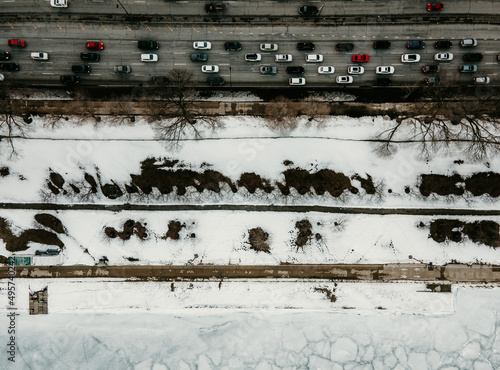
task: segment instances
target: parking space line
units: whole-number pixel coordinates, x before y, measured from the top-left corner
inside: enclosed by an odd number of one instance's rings
[[[62,30],[62,29],[58,23],[56,22],[57,27],[61,30]]]
[[[78,23],[82,30],[86,30],[85,29],[81,23]]]
[[[14,29],[14,28],[10,22],[7,22],[12,29]]]
[[[128,31],[132,31],[130,27],[127,25],[126,26],[126,27]]]
[[[172,33],[173,31],[169,25],[167,24],[166,23],[166,28],[167,26]]]
[[[196,30],[194,26],[191,26],[194,31],[198,32],[198,30]]]
[[[216,30],[218,29],[211,24],[211,27],[215,30]]]
[[[105,26],[101,23],[102,28],[105,30],[107,30]]]
[[[147,25],[145,25],[147,29],[151,32],[151,30],[149,26]]]
[[[31,23],[36,30],[37,28],[33,22],[31,22]]]

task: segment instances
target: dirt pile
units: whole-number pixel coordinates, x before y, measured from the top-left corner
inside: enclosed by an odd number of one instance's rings
[[[267,242],[269,236],[270,235],[261,228],[259,226],[258,228],[254,228],[249,230],[249,238],[250,248],[258,252],[261,251],[266,253],[270,253],[270,247],[268,243]]]
[[[461,176],[457,174],[451,176],[441,175],[425,174],[421,176],[420,193],[425,196],[429,196],[432,192],[443,196],[450,195],[463,195],[465,191],[468,191],[475,196],[479,196],[484,194],[488,194],[493,197],[497,197],[500,196],[500,174],[489,172],[484,173],[478,173],[474,174],[470,177],[465,179]]]
[[[181,229],[186,227],[186,224],[182,224],[178,221],[172,220],[169,223],[167,233],[161,238],[165,240],[169,238],[170,238],[174,240],[179,240],[180,236],[179,231],[180,233]]]
[[[466,236],[475,243],[484,244],[496,248],[500,246],[500,235],[499,224],[493,221],[488,221],[488,220],[469,223],[458,220],[439,219],[432,222],[430,226],[430,237],[437,242],[442,243],[448,239],[454,242],[458,242],[462,241],[464,236]]]
[[[28,249],[28,243],[32,242],[49,245],[55,245],[62,249],[64,247],[64,243],[53,233],[45,230],[37,229],[29,229],[22,231],[17,237],[12,233],[10,225],[4,218],[0,218],[0,237],[6,244],[6,249],[11,252],[19,252]]]
[[[296,222],[295,226],[298,230],[298,233],[296,238],[295,243],[298,247],[302,247],[306,245],[310,240],[312,236],[312,226],[309,220],[305,219],[304,220],[298,221]]]
[[[60,234],[64,234],[65,232],[62,222],[56,217],[52,215],[48,214],[38,214],[36,215],[35,216],[35,220],[42,225],[51,229],[56,232]]]
[[[337,299],[335,295],[337,285],[335,282],[334,288],[330,289],[326,288],[314,288],[315,293],[316,292],[319,292],[325,294],[328,300],[329,298],[330,302],[336,302]]]
[[[267,193],[271,193],[274,189],[269,180],[262,178],[258,175],[254,173],[243,173],[240,178],[237,182],[238,187],[245,187],[249,193],[254,194],[257,189],[260,189]]]
[[[104,232],[108,238],[114,238],[118,237],[123,240],[129,240],[132,235],[136,235],[139,239],[144,240],[148,237],[148,235],[146,227],[147,223],[142,224],[133,220],[129,219],[129,220],[125,221],[123,225],[122,231],[118,231],[112,227],[105,227]]]
[[[285,184],[277,182],[277,185],[283,195],[289,195],[291,186],[301,195],[308,194],[312,187],[317,195],[323,195],[325,192],[329,192],[333,197],[338,197],[346,190],[350,190],[354,193],[358,193],[358,189],[352,187],[351,183],[348,177],[343,174],[327,169],[322,169],[315,173],[311,173],[303,169],[297,168],[285,170],[283,174],[285,178]]]

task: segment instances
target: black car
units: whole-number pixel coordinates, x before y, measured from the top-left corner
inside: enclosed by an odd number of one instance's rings
[[[152,78],[152,82],[156,84],[167,84],[169,83],[169,79],[167,77],[161,76],[153,76]]]
[[[386,40],[375,40],[373,44],[373,48],[378,49],[389,49],[391,44],[391,42]]]
[[[422,72],[425,73],[432,73],[439,72],[440,68],[438,65],[424,65],[422,68]]]
[[[464,61],[480,61],[483,59],[483,55],[480,53],[468,53],[464,55],[463,58]]]
[[[351,43],[337,43],[336,46],[336,50],[339,51],[350,51],[354,49],[354,45]]]
[[[436,41],[435,44],[435,48],[440,49],[447,49],[451,48],[453,42],[445,40],[440,40],[442,41]]]
[[[100,56],[99,53],[81,53],[80,56],[81,60],[88,61],[98,61],[100,60]]]
[[[390,78],[376,78],[374,81],[374,86],[391,86],[392,84],[392,82]]]
[[[206,62],[208,59],[208,55],[203,53],[194,53],[190,55],[191,60],[193,61],[197,61]]]
[[[140,41],[138,41],[138,47],[139,49],[148,50],[155,50],[159,49],[159,43],[158,41],[142,40]]]
[[[212,86],[214,85],[218,85],[219,86],[224,85],[224,79],[221,77],[208,77],[207,79],[207,83]]]
[[[240,51],[242,48],[242,44],[239,42],[232,41],[230,42],[225,42],[224,47],[225,50],[234,51]]]
[[[417,40],[415,41],[408,41],[406,46],[407,46],[408,49],[424,49],[425,47],[425,42],[423,41]]]
[[[91,71],[91,67],[87,65],[73,65],[72,68],[72,72],[75,73],[90,73]]]
[[[20,65],[17,63],[10,62],[8,63],[0,63],[0,70],[5,71],[17,71],[20,69]]]
[[[276,74],[277,72],[277,67],[271,66],[261,66],[260,69],[260,73],[263,74]]]
[[[427,85],[431,85],[438,84],[443,80],[439,77],[426,77],[424,80],[424,81]]]
[[[297,43],[297,50],[307,51],[311,51],[315,49],[315,44],[311,42],[301,42]]]
[[[319,10],[318,9],[316,6],[301,6],[299,9],[299,14],[304,15],[312,16],[317,14]]]
[[[0,60],[5,61],[10,59],[11,57],[10,53],[6,51],[0,51]]]
[[[224,4],[219,2],[213,2],[205,5],[205,12],[208,13],[225,13],[226,9]]]
[[[302,74],[306,71],[305,70],[302,66],[290,66],[286,68],[286,73],[289,74]]]
[[[60,77],[60,81],[66,84],[67,85],[74,85],[79,83],[79,77],[75,75],[66,75]]]

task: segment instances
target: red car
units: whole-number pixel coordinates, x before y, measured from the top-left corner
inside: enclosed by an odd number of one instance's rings
[[[352,56],[352,62],[368,62],[369,60],[369,56],[365,54],[357,54]]]
[[[8,40],[8,45],[12,47],[26,47],[26,42],[24,40],[16,39],[12,39]]]
[[[428,4],[427,5],[427,11],[441,11],[443,9],[444,5],[441,3],[430,3]]]
[[[86,44],[86,48],[90,50],[103,50],[104,46],[105,45],[101,42],[87,42]]]

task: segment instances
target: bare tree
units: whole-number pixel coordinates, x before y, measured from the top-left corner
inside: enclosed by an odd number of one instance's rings
[[[0,93],[0,140],[6,139],[11,148],[11,156],[17,155],[16,149],[14,143],[14,138],[25,138],[28,130],[28,125],[31,121],[31,118],[26,117],[22,117],[23,112],[15,105],[16,100],[9,93],[11,90],[9,84],[3,84]]]
[[[377,150],[381,155],[390,155],[396,151],[395,143],[415,143],[419,145],[423,154],[427,155],[453,144],[462,145],[472,159],[481,159],[496,151],[500,151],[500,105],[496,98],[496,88],[476,88],[471,95],[469,89],[446,84],[438,87],[425,87],[420,93],[415,90],[420,88],[414,86],[409,88],[406,95],[419,94],[421,102],[415,103],[410,110],[403,113],[397,118],[393,126],[377,135],[376,139],[379,143]]]
[[[148,117],[150,122],[154,123],[154,127],[158,137],[162,139],[167,139],[173,144],[177,145],[181,139],[191,135],[196,138],[201,138],[200,128],[207,127],[214,129],[221,127],[220,121],[218,117],[204,113],[196,101],[198,98],[198,94],[194,88],[195,85],[192,73],[186,70],[174,69],[169,72],[169,83],[164,89],[158,89],[160,97],[160,101],[149,101],[150,113]]]
[[[327,102],[321,101],[316,98],[309,96],[311,97],[304,98],[301,102],[300,108],[300,112],[308,117],[308,122],[311,123],[315,122],[318,124],[322,124],[330,116],[331,112],[330,106]]]
[[[282,96],[280,96],[268,103],[265,108],[265,118],[269,128],[284,134],[291,132],[298,126],[298,117],[300,110],[300,104],[296,103],[289,99]]]

